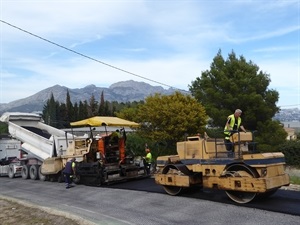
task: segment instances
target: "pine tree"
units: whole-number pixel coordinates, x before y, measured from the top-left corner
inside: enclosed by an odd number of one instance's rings
[[[69,92],[69,90],[67,90],[66,99],[66,115],[67,113],[66,117],[68,120],[69,121],[74,121],[74,116],[75,118],[74,112],[74,108],[72,103],[71,100]]]
[[[101,94],[99,107],[98,114],[100,116],[104,116],[105,114],[105,105],[104,94],[102,90]]]

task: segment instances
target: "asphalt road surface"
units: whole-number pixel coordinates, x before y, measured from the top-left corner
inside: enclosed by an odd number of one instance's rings
[[[239,205],[230,201],[223,191],[209,190],[194,191],[193,193],[186,193],[181,196],[170,196],[164,193],[163,188],[155,184],[151,178],[98,187],[94,187],[78,185],[70,189],[65,189],[65,183],[47,182],[28,180],[24,180],[20,178],[12,179],[0,177],[0,194],[4,196],[10,197],[28,202],[35,205],[70,213],[83,218],[96,224],[112,224],[116,225],[129,224],[150,224],[169,225],[184,224],[191,225],[195,224],[222,225],[226,224],[237,225],[245,224],[250,225],[255,225],[300,224],[300,192],[280,190],[268,199],[255,201],[248,204]]]
[[[230,199],[229,199],[224,191],[218,190],[204,189],[206,190],[195,190],[192,192],[187,192],[182,194],[181,196],[187,197],[195,199],[206,200],[233,205],[236,205],[242,207],[246,207],[259,209],[288,214],[300,216],[300,191],[294,191],[278,190],[275,194],[268,198],[264,199],[257,199],[252,202],[243,205],[235,203]],[[161,186],[155,184],[154,179],[148,179],[142,182],[140,180],[123,183],[115,184],[110,187],[131,190],[135,190],[160,193],[166,193]]]

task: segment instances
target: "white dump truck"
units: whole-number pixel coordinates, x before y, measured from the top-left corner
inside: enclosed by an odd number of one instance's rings
[[[20,158],[22,158],[21,147],[21,143],[19,140],[13,139],[8,135],[1,135],[0,138],[0,176],[8,176],[11,178],[13,178],[21,175],[22,166],[21,165]]]
[[[41,115],[31,113],[27,113],[9,112],[10,113],[5,113],[0,117],[0,121],[8,124],[8,131],[12,138],[16,139],[21,142],[21,149],[26,155],[20,159],[22,167],[21,171],[21,175],[24,180],[29,178],[35,180],[37,179],[44,180],[47,178],[41,172],[40,166],[41,166],[45,159],[58,156],[63,155],[67,148],[67,135],[72,140],[72,135],[65,132],[61,130],[50,126],[44,123]],[[53,174],[53,178],[57,175]],[[51,175],[49,178],[51,179]]]

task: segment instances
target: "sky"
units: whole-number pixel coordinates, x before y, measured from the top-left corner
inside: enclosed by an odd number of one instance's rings
[[[220,49],[224,60],[233,51],[237,57],[241,56],[257,65],[261,71],[269,75],[271,80],[269,88],[279,92],[279,100],[277,104],[281,109],[300,107],[300,0],[151,0],[80,0],[0,0],[0,103],[7,103],[27,97],[56,84],[70,88],[82,88],[91,84],[101,87],[108,87],[115,82],[131,80],[148,83],[154,86],[170,87],[187,90],[193,81],[204,71],[209,70],[213,59]]]

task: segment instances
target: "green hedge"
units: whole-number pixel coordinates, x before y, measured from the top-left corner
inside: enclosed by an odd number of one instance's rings
[[[286,142],[278,147],[278,150],[284,153],[286,160],[287,165],[293,166],[300,167],[300,141],[286,141]]]

